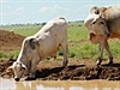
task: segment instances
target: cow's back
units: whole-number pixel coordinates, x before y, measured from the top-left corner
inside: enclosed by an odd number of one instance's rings
[[[44,32],[48,32],[47,31],[52,33],[50,34],[56,34],[54,33],[58,34],[56,33],[62,34],[64,32],[65,33],[66,32],[67,24],[64,18],[63,17],[59,17],[59,18],[52,19],[52,20],[48,22],[46,26],[42,29]]]
[[[64,18],[61,17],[57,18],[56,18],[49,21],[36,35],[37,38],[39,42],[40,46],[40,52],[41,50],[43,55],[41,56],[47,56],[51,54],[52,54],[58,50],[58,47],[60,43],[65,43],[63,42],[67,43],[67,24]]]
[[[66,31],[67,25],[67,23],[65,19],[66,18],[60,17],[56,18],[55,18],[51,20],[44,26],[43,26],[41,30],[35,34],[35,36],[39,36],[38,37],[42,35],[47,32],[51,32],[51,34],[61,32],[66,32],[67,30]]]
[[[60,41],[67,38],[67,25],[66,21],[63,17],[59,17],[54,19],[53,19],[48,22],[40,31],[40,35],[41,33],[43,37],[45,33],[46,34],[50,36],[49,39],[52,39],[53,41],[53,38],[55,42],[56,40],[60,42],[62,42]]]

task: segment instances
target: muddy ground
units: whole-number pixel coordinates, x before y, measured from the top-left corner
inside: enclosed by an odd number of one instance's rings
[[[67,79],[74,80],[90,80],[97,79],[114,80],[120,80],[120,63],[115,61],[113,65],[109,65],[105,64],[108,62],[102,62],[104,63],[100,66],[96,66],[94,61],[92,60],[69,60],[69,62],[67,66],[68,67],[63,68],[62,66],[61,68],[61,61],[59,60],[51,61],[47,61],[48,60],[44,61],[41,61],[38,65],[36,69],[36,79],[41,80],[69,80]],[[6,72],[7,67],[8,67],[16,60],[9,59],[11,60],[0,60],[0,73],[1,77],[8,78],[13,78],[14,76],[13,72]]]
[[[96,66],[95,64],[96,62],[92,60],[89,59],[85,60],[81,60],[71,59],[73,60],[69,60],[67,67],[63,68],[61,66],[61,60],[55,60],[51,61],[47,60],[45,61],[41,61],[38,65],[36,69],[36,79],[43,80],[69,80],[67,79],[76,80],[89,80],[98,79],[115,80],[120,80],[120,61],[118,60],[114,60],[114,64],[112,65],[107,65],[107,61],[104,62],[103,61],[101,66]],[[19,35],[14,33],[2,30],[0,30],[0,51],[8,52],[13,50],[20,49],[22,42],[25,37]],[[6,78],[13,78],[14,76],[13,72],[6,72],[6,69],[16,60],[10,59],[6,59],[8,60],[2,59],[0,59],[0,76]],[[71,44],[69,45],[73,44],[72,45],[76,43],[69,43]],[[84,43],[86,43],[85,41]]]

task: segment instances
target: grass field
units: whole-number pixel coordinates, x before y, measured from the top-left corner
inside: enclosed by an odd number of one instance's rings
[[[91,43],[88,39],[89,36],[88,35],[87,29],[85,27],[83,23],[79,22],[70,22],[72,23],[68,23],[68,50],[69,48],[68,53],[69,58],[82,59],[91,59],[96,60],[99,54],[98,47],[98,45],[95,45]],[[25,36],[29,36],[35,34],[42,26],[43,25],[39,25],[31,24],[33,25],[29,25],[15,26],[1,26],[0,28],[7,30],[14,30],[15,33]],[[114,58],[119,59],[120,57],[120,41],[119,41],[115,39],[114,40],[110,40],[109,45],[110,43],[110,48],[114,57]],[[12,53],[13,57],[15,53],[17,52],[17,55],[15,55],[16,57],[18,54],[19,52],[18,51],[13,52],[12,50]],[[104,58],[107,59],[107,54],[105,51],[104,56]],[[63,52],[60,50],[57,52],[60,54]]]

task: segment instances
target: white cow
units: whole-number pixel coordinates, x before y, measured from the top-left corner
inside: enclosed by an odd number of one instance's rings
[[[26,70],[29,72],[30,72],[30,78],[35,78],[35,75],[36,67],[39,62],[39,61],[43,60],[48,56],[55,56],[60,45],[63,51],[64,57],[62,64],[63,68],[64,67],[66,66],[68,62],[67,57],[67,25],[66,21],[63,17],[59,17],[54,19],[53,19],[48,22],[39,32],[32,36],[30,36],[24,39],[20,53],[16,62],[14,62],[12,66],[7,69],[8,71],[13,70],[15,75],[15,80],[18,81],[19,81],[19,80],[23,75]]]
[[[104,47],[108,53],[109,59],[109,64],[112,64],[113,62],[113,57],[109,48],[108,39],[111,38],[120,38],[120,7],[115,6],[113,7],[99,7],[95,6],[91,8],[89,14],[87,18],[86,18],[84,23],[88,30],[90,35],[90,40],[94,43],[99,43],[99,45],[100,55],[98,59],[100,60],[97,61],[97,65],[100,65],[102,61],[103,55],[103,53]]]

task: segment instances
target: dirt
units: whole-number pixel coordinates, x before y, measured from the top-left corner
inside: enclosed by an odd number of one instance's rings
[[[97,79],[114,80],[120,80],[120,61],[118,60],[114,60],[114,64],[112,65],[107,65],[107,61],[102,62],[102,65],[98,66],[95,65],[96,62],[94,60],[86,59],[81,60],[77,60],[73,58],[74,59],[70,59],[68,64],[66,68],[61,67],[61,60],[56,60],[50,61],[52,60],[46,60],[42,61],[37,65],[36,70],[36,79],[41,80],[74,80],[90,80]],[[25,37],[19,35],[14,33],[2,30],[0,30],[0,50],[7,52],[13,50],[20,49],[22,42]],[[13,78],[14,76],[13,72],[6,72],[6,69],[11,65],[12,65],[15,60],[11,59],[0,59],[0,76],[6,78]],[[69,43],[73,45],[76,43],[71,42],[73,43]],[[87,43],[87,41],[84,42]]]
[[[67,66],[68,67],[63,68],[62,66],[61,68],[61,62],[60,60],[48,61],[49,60],[42,61],[37,65],[36,72],[36,79],[39,80],[90,80],[97,79],[114,80],[120,80],[120,63],[117,61],[115,61],[113,65],[108,65],[107,62],[103,62],[103,64],[99,66],[97,66],[95,65],[95,61],[91,60],[87,59],[89,60],[69,60],[69,62]],[[8,78],[13,78],[14,76],[13,72],[6,72],[6,69],[16,60],[9,59],[11,60],[0,60],[0,73],[1,77]]]
[[[0,51],[7,52],[15,50],[19,50],[22,44],[22,42],[25,37],[14,33],[15,32],[4,31],[6,30],[0,30]]]

